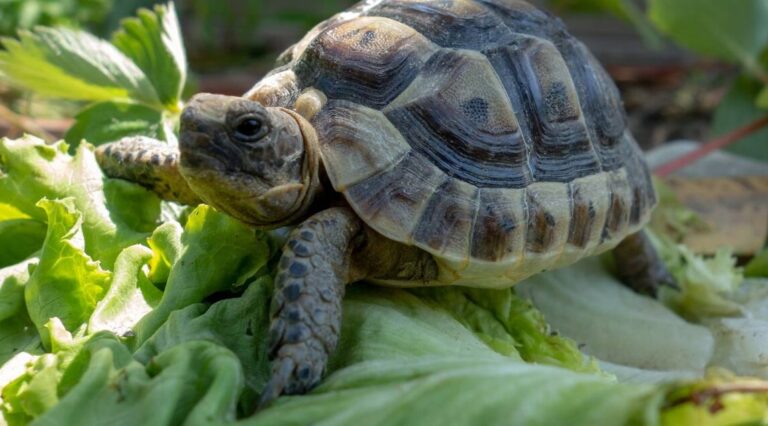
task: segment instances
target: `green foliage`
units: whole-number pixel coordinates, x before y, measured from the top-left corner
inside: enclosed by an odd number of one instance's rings
[[[172,3],[165,7],[156,7],[154,12],[144,9],[139,10],[137,18],[130,18],[123,21],[120,29],[112,36],[112,41],[115,46],[133,60],[144,73],[155,88],[162,104],[170,111],[180,111],[180,96],[186,80],[186,58],[175,9]]]
[[[107,0],[3,0],[0,4],[0,35],[14,35],[18,29],[27,29],[37,25],[48,26],[63,26],[76,27],[100,22],[104,19],[113,1]]]
[[[712,125],[712,134],[717,135],[723,135],[735,129],[739,128],[768,115],[768,108],[759,107],[755,98],[758,93],[766,87],[762,83],[747,75],[742,75],[735,80],[730,89],[716,110]],[[766,140],[768,140],[768,128],[765,128],[742,139],[728,148],[731,152],[764,161],[768,161],[768,148],[766,148]]]
[[[0,52],[0,77],[12,85],[45,96],[94,102],[76,115],[76,123],[67,135],[67,140],[75,147],[83,138],[96,145],[131,135],[142,135],[175,142],[174,130],[182,107],[180,96],[186,80],[186,61],[180,32],[174,6],[170,3],[164,6],[156,6],[153,11],[143,9],[138,12],[138,17],[124,20],[110,43],[85,32],[70,29],[41,27],[19,33],[19,39],[3,38],[2,43],[6,50]]]
[[[7,38],[2,40],[6,51],[0,53],[0,68],[9,82],[19,87],[31,90],[41,95],[79,100],[96,100],[131,99],[151,105],[159,104],[156,92],[146,77],[132,61],[112,45],[85,32],[62,28],[52,28],[40,27],[31,32],[24,31],[19,33],[19,40]]]
[[[134,135],[142,135],[164,140],[166,132],[163,125],[162,112],[156,109],[139,104],[122,101],[108,101],[93,104],[79,112],[75,117],[75,124],[66,132],[65,139],[70,145],[75,146],[84,140],[95,145],[117,140],[123,137]]]
[[[705,55],[740,63],[749,69],[757,66],[756,59],[768,42],[768,28],[765,24],[768,20],[768,3],[764,0],[741,0],[725,2],[721,0],[650,0],[649,16],[658,27],[662,31],[684,46]]]

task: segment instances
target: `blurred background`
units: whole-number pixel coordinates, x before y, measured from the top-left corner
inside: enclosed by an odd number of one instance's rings
[[[738,66],[695,55],[665,39],[645,15],[645,0],[534,0],[536,4],[562,17],[573,34],[587,44],[607,68],[621,89],[634,134],[644,148],[649,149],[670,140],[683,139],[703,141],[748,123],[753,115],[750,110],[734,118],[732,109],[717,109],[727,96],[739,71]],[[269,70],[276,56],[318,22],[354,4],[353,0],[308,1],[304,0],[177,0],[177,5],[192,75],[188,92],[205,91],[240,95]],[[13,37],[19,29],[42,25],[62,25],[85,29],[107,39],[122,19],[134,15],[138,7],[151,7],[156,1],[147,0],[4,0],[0,2],[0,34]],[[12,136],[21,132],[21,127],[43,130],[56,136],[65,131],[70,122],[60,117],[71,117],[73,105],[60,101],[40,101],[33,95],[2,86],[0,81],[0,100],[4,107],[0,119],[0,132]],[[754,141],[768,139],[768,132],[760,132],[738,143],[729,149],[754,157],[768,158],[767,144]]]

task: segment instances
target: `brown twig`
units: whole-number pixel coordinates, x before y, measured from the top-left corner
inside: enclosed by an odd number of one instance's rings
[[[6,121],[11,126],[21,130],[22,131],[39,137],[49,142],[56,140],[56,137],[44,129],[32,120],[19,115],[2,104],[0,104],[0,120]]]
[[[768,125],[768,115],[720,137],[710,141],[693,151],[672,160],[659,166],[654,169],[654,174],[661,177],[665,177],[672,173],[689,165],[712,152],[732,144],[760,130]]]
[[[748,394],[763,394],[768,393],[768,387],[763,383],[736,383],[734,384],[722,384],[700,390],[694,391],[689,395],[668,402],[664,405],[663,409],[670,409],[686,403],[692,403],[699,406],[709,402],[715,402],[710,410],[714,412],[718,411],[723,408],[720,398],[731,393]]]

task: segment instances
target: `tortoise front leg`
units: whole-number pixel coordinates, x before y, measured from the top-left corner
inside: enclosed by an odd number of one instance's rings
[[[636,292],[656,297],[660,286],[665,285],[677,289],[676,281],[661,260],[645,232],[641,231],[625,238],[613,251],[619,277],[623,283]]]
[[[178,150],[166,143],[146,137],[136,136],[123,138],[119,141],[99,146],[95,152],[98,163],[107,176],[131,181],[143,186],[154,192],[163,199],[190,205],[195,205],[201,202],[197,195],[190,189],[186,181],[181,175],[178,168],[179,156]]]
[[[282,394],[300,394],[308,391],[318,384],[326,367],[328,358],[337,345],[341,328],[342,310],[341,304],[346,284],[350,281],[350,260],[354,240],[362,235],[362,223],[349,208],[331,208],[314,215],[293,230],[284,248],[277,272],[271,309],[270,340],[269,355],[272,367],[271,377],[261,396],[260,406],[264,406]]]

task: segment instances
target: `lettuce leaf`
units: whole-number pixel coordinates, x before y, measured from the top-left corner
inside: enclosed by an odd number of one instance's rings
[[[283,398],[278,404],[238,424],[249,425],[297,424],[341,425],[380,424],[416,425],[421,424],[445,424],[460,425],[483,424],[529,425],[534,424],[605,425],[652,424],[653,410],[646,410],[654,400],[654,387],[645,385],[632,386],[616,383],[599,376],[577,373],[562,369],[482,356],[453,357],[443,354],[430,357],[422,357],[405,362],[393,359],[363,362],[331,376],[309,396]]]
[[[190,213],[163,205],[136,185],[103,178],[87,144],[70,155],[65,144],[46,145],[32,137],[16,141],[0,140],[0,218],[46,224],[46,236],[39,250],[23,262],[0,270],[0,377],[2,417],[8,424],[197,424],[350,423],[553,424],[693,424],[725,418],[748,421],[766,414],[765,382],[729,377],[699,379],[707,366],[721,365],[743,374],[765,375],[762,321],[768,322],[768,288],[763,281],[736,284],[737,271],[724,258],[697,264],[679,254],[681,273],[695,282],[713,281],[707,287],[738,308],[739,316],[720,318],[703,311],[689,323],[656,301],[633,294],[616,282],[595,259],[533,277],[512,291],[449,288],[391,289],[356,283],[347,290],[340,346],[330,359],[327,379],[310,395],[280,398],[275,405],[252,416],[254,405],[269,375],[266,348],[273,259],[278,250],[272,239],[202,204]],[[598,365],[619,376],[619,381],[599,370]],[[724,417],[708,409],[717,404]],[[716,393],[724,398],[701,398]],[[755,329],[736,323],[743,320]]]
[[[234,419],[236,398],[242,387],[242,372],[237,358],[224,347],[203,341],[191,341],[175,346],[159,355],[146,365],[134,361],[126,347],[109,335],[101,339],[93,340],[84,346],[77,357],[63,373],[64,377],[76,382],[55,406],[35,420],[42,424],[66,424],[163,425],[180,424],[185,421],[189,424],[220,424]]]
[[[111,276],[110,272],[104,270],[84,252],[84,241],[81,228],[82,216],[75,208],[73,199],[69,198],[64,200],[41,200],[38,204],[48,215],[48,231],[38,264],[33,269],[24,291],[27,310],[40,335],[45,346],[50,347],[50,338],[46,325],[51,318],[55,317],[60,319],[66,329],[73,332],[82,328],[86,323],[108,287]]]
[[[661,298],[665,303],[683,317],[694,320],[715,316],[732,316],[741,314],[741,307],[736,303],[728,299],[728,295],[733,293],[737,290],[743,279],[742,270],[736,267],[736,260],[728,248],[720,248],[713,257],[706,258],[696,254],[686,247],[682,245],[672,243],[666,238],[651,237],[663,260],[675,278],[681,291],[662,289]]]
[[[141,320],[135,328],[137,345],[142,344],[165,322],[172,311],[200,302],[206,297],[242,284],[255,276],[266,264],[269,258],[270,248],[266,235],[251,228],[223,214],[217,212],[207,205],[201,205],[189,215],[181,240],[181,250],[170,272],[162,298],[157,306]],[[161,237],[157,234],[152,238],[170,240],[172,236]],[[168,233],[175,232],[173,227],[167,227],[162,230]]]
[[[132,329],[139,320],[152,310],[152,306],[156,305],[162,296],[161,292],[151,284],[142,268],[152,256],[152,251],[143,245],[136,245],[127,248],[119,255],[116,262],[112,281],[106,294],[98,303],[89,319],[88,328],[89,333],[105,330],[121,335],[132,334]]]
[[[0,269],[0,364],[8,362],[21,353],[28,352],[43,353],[42,343],[37,331],[27,312],[24,297],[24,288],[30,277],[29,268],[39,260],[30,259],[15,265]],[[0,380],[0,389],[2,386],[2,380]]]
[[[599,369],[594,361],[587,358],[577,349],[575,342],[552,332],[541,313],[529,302],[517,296],[512,289],[498,290],[483,290],[467,288],[452,288],[438,289],[430,288],[412,291],[423,298],[434,300],[444,309],[448,309],[455,319],[471,330],[493,349],[504,355],[517,355],[527,362],[561,366],[572,370],[598,373]]]
[[[609,425],[638,424],[657,425],[670,419],[681,422],[664,424],[699,424],[703,415],[707,421],[716,417],[697,403],[694,397],[713,389],[729,389],[729,398],[719,402],[732,419],[744,406],[749,410],[736,417],[750,421],[765,415],[768,404],[757,390],[738,388],[746,383],[765,386],[765,382],[734,378],[669,385],[619,383],[605,375],[582,373],[558,367],[524,363],[517,354],[503,355],[456,316],[452,304],[474,304],[466,294],[454,293],[449,306],[435,300],[440,296],[419,295],[406,290],[359,285],[352,286],[344,303],[345,316],[340,344],[331,361],[329,377],[310,395],[282,398],[271,407],[238,422],[242,424],[443,424],[604,424]],[[271,284],[268,275],[246,284],[245,293],[209,304],[197,303],[172,313],[160,329],[132,355],[127,342],[104,330],[87,337],[72,338],[54,322],[48,326],[57,338],[53,353],[31,358],[25,372],[3,388],[3,411],[6,421],[31,420],[45,424],[195,424],[200,423],[227,424],[251,413],[253,402],[269,371],[265,356],[266,314]],[[482,314],[477,324],[499,320]],[[499,292],[483,290],[489,297]]]
[[[0,268],[7,266],[14,265],[29,257],[39,250],[44,240],[46,231],[46,227],[44,223],[31,219],[11,219],[9,220],[0,221],[0,245],[3,249],[0,253]]]
[[[82,228],[86,250],[95,260],[101,261],[104,267],[110,268],[119,252],[126,247],[143,241],[157,224],[160,213],[160,202],[157,196],[138,186],[127,182],[118,182],[104,177],[89,146],[83,145],[78,147],[74,155],[68,155],[68,145],[62,141],[50,146],[36,137],[27,136],[15,140],[4,138],[0,140],[0,199],[20,213],[41,223],[47,223],[46,213],[37,207],[37,202],[43,198],[54,199],[73,198],[73,205],[82,215]]]
[[[24,301],[24,287],[29,279],[29,267],[39,260],[35,258],[10,266],[0,269],[0,321],[10,318],[21,313],[25,310]]]
[[[246,389],[239,399],[245,403],[242,411],[249,413],[253,410],[252,405],[267,382],[269,369],[266,353],[269,304],[272,287],[271,277],[265,274],[249,285],[241,296],[222,300],[214,303],[209,307],[202,303],[197,303],[175,311],[171,314],[166,322],[145,342],[135,351],[134,358],[145,364],[169,348],[187,341],[206,340],[229,349],[237,356],[242,367]]]
[[[700,377],[708,364],[714,349],[714,339],[710,331],[702,326],[688,323],[673,312],[653,299],[636,294],[624,286],[601,266],[599,258],[590,258],[570,267],[539,274],[517,285],[518,293],[531,300],[542,312],[553,329],[579,343],[580,349],[602,361],[622,366],[647,370],[668,371],[677,374],[681,372],[693,372]]]

